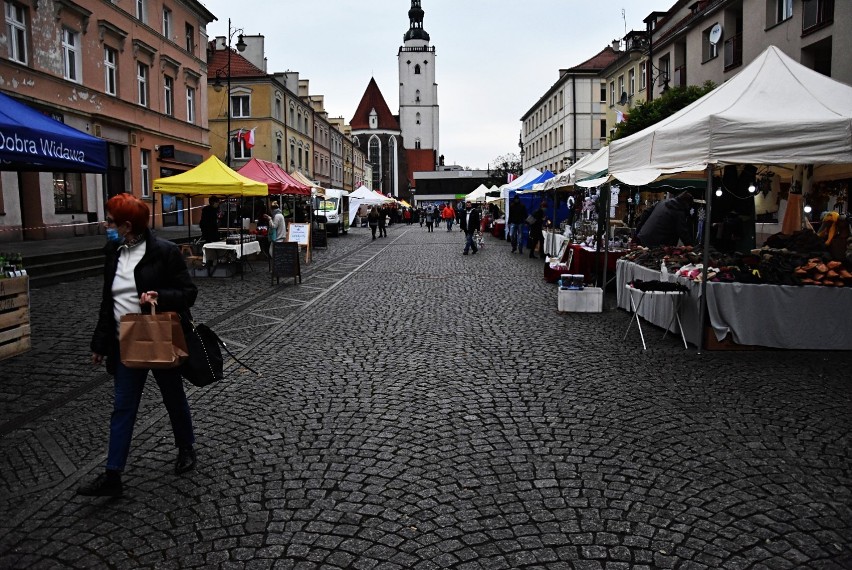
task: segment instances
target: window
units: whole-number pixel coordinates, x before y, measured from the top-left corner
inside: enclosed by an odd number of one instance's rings
[[[615,104],[615,82],[611,80],[610,85],[610,90],[609,105],[612,106]]]
[[[299,169],[303,169],[303,148],[300,147],[298,150],[298,160],[297,165]]]
[[[81,83],[79,57],[80,57],[79,48],[79,34],[71,29],[63,27],[62,32],[62,51],[64,67],[64,78],[77,83]]]
[[[83,199],[82,174],[73,172],[69,173],[61,172],[53,172],[54,202],[55,213],[79,213],[83,211]]]
[[[711,32],[715,24],[714,25],[704,30],[702,34],[702,61],[706,62],[715,58],[718,56],[718,44],[710,41]]]
[[[805,32],[819,28],[833,21],[834,4],[834,0],[803,0],[802,30]]]
[[[606,85],[605,83],[601,83],[600,90],[600,101],[604,103],[607,101],[607,96]]]
[[[278,164],[282,162],[283,145],[281,140],[277,138],[276,142],[277,160]]]
[[[640,90],[644,90],[647,86],[647,62],[643,60],[640,64]]]
[[[147,23],[146,10],[146,0],[136,0],[136,17],[143,23]]]
[[[142,63],[137,63],[137,74],[138,96],[138,103],[143,106],[148,106],[148,66]]]
[[[115,96],[117,95],[117,70],[116,66],[117,58],[117,51],[108,47],[104,47],[104,63],[105,85],[105,92],[110,95]]]
[[[419,125],[421,124],[421,115],[418,111],[418,113],[416,113],[416,124]]]
[[[186,90],[187,117],[187,122],[194,124],[196,119],[195,114],[195,89],[192,87],[187,87]]]
[[[281,96],[276,94],[274,105],[274,119],[281,120],[282,101]]]
[[[421,99],[420,96],[421,96],[419,88],[415,93],[415,102],[419,103]]]
[[[162,30],[163,36],[167,39],[172,39],[172,12],[170,9],[163,7]]]
[[[377,137],[372,137],[369,143],[368,156],[368,160],[372,166],[372,175],[373,189],[383,190],[381,187],[381,156],[380,143]]]
[[[631,98],[635,93],[635,68],[631,68],[628,73],[628,89],[629,89],[628,93]]]
[[[291,142],[290,147],[290,151],[289,155],[290,159],[290,166],[293,167],[295,163],[294,164],[295,151],[295,147],[294,143]]]
[[[604,139],[606,138],[607,128],[607,123],[606,119],[600,119],[600,137],[598,138]]]
[[[414,74],[421,74],[421,69],[419,64],[417,64],[416,66],[415,64],[415,69]]]
[[[144,199],[150,197],[150,159],[151,151],[142,149],[140,152],[140,167],[141,195]]]
[[[195,43],[195,31],[193,26],[186,22],[185,27],[185,47],[186,51],[190,53],[194,53]]]
[[[289,123],[291,127],[295,126],[295,120],[294,109],[291,107],[289,111]]]
[[[246,141],[244,137],[236,137],[236,136],[231,139],[232,143],[232,150],[233,148],[232,157],[235,159],[249,159],[252,157],[252,153],[251,149],[246,147]]]
[[[168,76],[163,76],[164,84],[163,82],[164,92],[164,113],[169,116],[174,116],[174,93],[173,89],[174,85],[174,79]]]
[[[618,92],[619,100],[621,100],[622,95],[625,94],[624,83],[624,75],[620,75],[618,78]]]
[[[5,6],[7,30],[7,38],[8,58],[23,64],[27,64],[25,11],[23,6],[12,2],[6,2]]]
[[[231,95],[231,116],[234,118],[245,118],[250,117],[250,96],[246,95]]]
[[[792,12],[793,0],[771,0],[774,10],[768,22],[769,25],[780,23],[792,17]]]

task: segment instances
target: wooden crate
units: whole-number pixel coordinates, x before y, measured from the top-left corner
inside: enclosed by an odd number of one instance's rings
[[[0,360],[18,355],[31,349],[29,290],[28,276],[11,278],[0,279]]]

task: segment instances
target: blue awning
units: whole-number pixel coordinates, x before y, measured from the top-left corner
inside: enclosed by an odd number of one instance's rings
[[[539,176],[523,185],[516,190],[527,190],[532,188],[534,184],[544,182],[555,176],[555,174],[548,170],[546,170],[539,175]]]
[[[52,171],[105,172],[108,166],[107,143],[102,139],[90,135],[57,121],[34,109],[0,92],[0,170],[25,171]]]

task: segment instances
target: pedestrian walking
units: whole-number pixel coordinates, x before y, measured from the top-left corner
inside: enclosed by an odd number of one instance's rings
[[[406,224],[410,226],[412,223],[412,212],[410,208],[405,208],[403,212],[403,217]]]
[[[379,209],[374,204],[369,211],[367,215],[367,221],[372,233],[372,240],[375,240],[377,236],[376,235],[379,223],[380,214]]]
[[[436,228],[440,228],[440,223],[442,219],[442,215],[444,204],[439,204],[441,205],[436,206],[433,212],[433,217],[434,223]]]
[[[386,207],[382,207],[379,213],[378,225],[379,233],[379,237],[387,237],[387,232],[386,227],[388,222],[388,218],[393,215],[393,211]]]
[[[479,229],[481,218],[480,209],[472,207],[472,202],[468,201],[462,214],[459,221],[461,229],[465,234],[465,246],[463,251],[463,255],[468,255],[468,251],[472,249],[472,254],[476,254],[478,250],[477,245],[474,240],[474,236]]]
[[[512,200],[509,209],[509,233],[512,245],[511,253],[515,253],[516,249],[523,255],[522,228],[527,216],[526,208],[523,204],[517,194]]]
[[[532,224],[530,225],[528,246],[530,251],[529,258],[538,258],[535,254],[536,246],[540,244],[541,257],[545,258],[543,236],[543,231],[544,225],[547,220],[545,214],[546,208],[546,204],[543,200],[539,208],[532,214],[533,220]]]
[[[435,209],[434,205],[430,204],[426,208],[424,215],[426,226],[427,232],[433,232],[434,228],[435,216]]]
[[[107,244],[105,249],[104,283],[98,319],[91,343],[92,361],[96,365],[106,361],[107,371],[114,376],[114,399],[111,420],[106,470],[93,481],[78,488],[77,493],[84,496],[120,496],[124,492],[121,476],[125,468],[138,410],[149,368],[127,368],[122,364],[118,339],[119,323],[122,315],[142,312],[142,306],[156,303],[158,310],[178,312],[185,322],[191,320],[190,309],[198,295],[178,247],[171,242],[154,237],[147,226],[151,211],[143,201],[127,193],[114,195],[106,204]],[[152,370],[169,416],[178,453],[174,468],[175,474],[183,474],[196,466],[195,441],[190,410],[180,374],[176,368]]]
[[[452,231],[452,226],[456,215],[455,211],[449,203],[445,205],[445,206],[442,212],[442,218],[446,223],[447,227],[447,231]]]
[[[286,241],[286,221],[284,216],[277,201],[273,201],[271,204],[271,209],[270,240],[269,255],[273,256],[273,243],[277,242],[280,243]]]

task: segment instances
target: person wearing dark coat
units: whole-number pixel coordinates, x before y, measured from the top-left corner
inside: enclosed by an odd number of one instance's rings
[[[188,272],[183,257],[175,244],[155,237],[147,227],[150,212],[146,203],[130,194],[121,193],[107,201],[107,244],[105,248],[104,282],[97,324],[91,341],[92,363],[97,365],[105,361],[108,372],[114,376],[114,399],[111,417],[106,470],[93,481],[78,488],[77,493],[84,496],[120,496],[123,492],[121,477],[127,460],[138,410],[149,368],[128,368],[122,364],[118,339],[120,318],[125,314],[145,312],[146,305],[155,305],[158,312],[175,311],[185,323],[191,319],[190,308],[194,303],[198,292]],[[170,419],[178,454],[174,469],[177,475],[195,468],[194,435],[191,414],[178,368],[152,370]]]
[[[543,233],[546,220],[545,212],[547,206],[545,202],[542,202],[538,210],[531,214],[534,219],[533,223],[530,225],[528,246],[530,251],[529,256],[531,258],[537,258],[535,251],[537,244],[541,243],[541,254],[543,259],[545,257],[544,248],[544,237]]]
[[[466,240],[463,255],[468,255],[468,251],[472,249],[472,254],[476,254],[478,249],[474,240],[475,232],[479,230],[481,219],[481,214],[479,209],[473,207],[469,200],[459,215],[459,222],[461,229],[465,234]]]
[[[648,218],[639,231],[638,236],[640,244],[646,247],[653,247],[663,245],[675,246],[680,241],[685,245],[693,245],[692,229],[689,219],[690,211],[693,204],[693,198],[688,192],[684,192],[676,197],[668,199],[656,205]]]
[[[509,233],[512,245],[512,254],[517,250],[521,254],[523,254],[522,233],[522,229],[527,217],[527,213],[526,208],[517,195],[512,200],[509,209],[509,215],[508,219],[509,227]]]
[[[208,199],[208,205],[204,206],[201,211],[201,217],[199,223],[200,228],[204,242],[209,243],[219,241],[218,222],[219,206],[220,198],[213,196]]]

